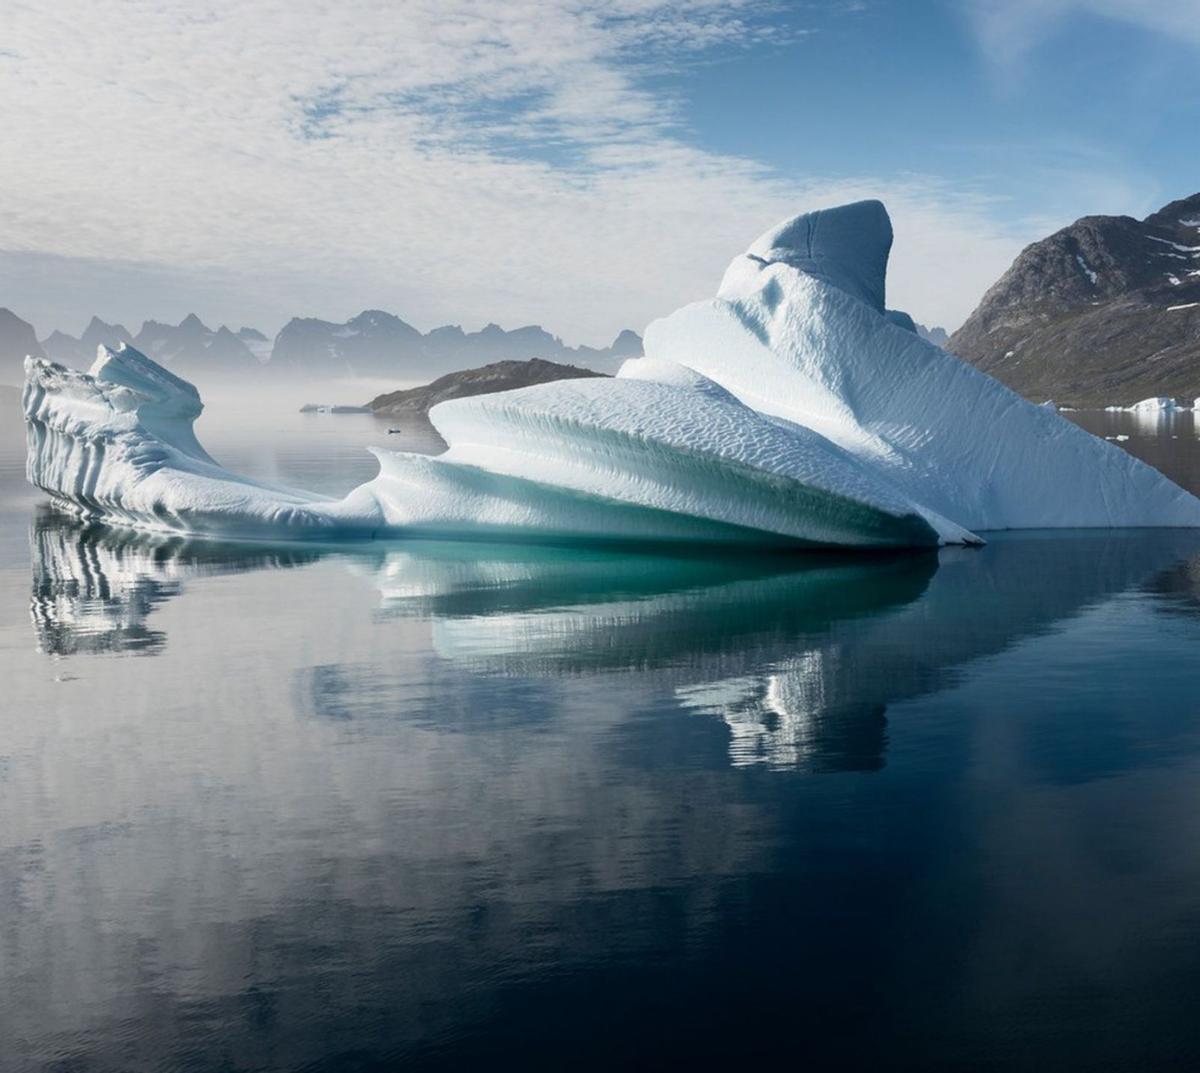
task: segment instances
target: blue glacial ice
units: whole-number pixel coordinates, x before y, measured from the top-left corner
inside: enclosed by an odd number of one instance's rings
[[[429,415],[449,448],[439,457],[376,449],[380,473],[341,500],[241,478],[218,465],[197,442],[191,426],[203,407],[195,388],[130,347],[101,350],[88,374],[29,357],[24,395],[30,481],[82,517],[143,528],[244,538],[327,539],[413,536],[541,540],[711,542],[868,548],[982,542],[979,533],[1006,528],[1200,527],[1200,501],[1154,470],[1046,408],[1034,405],[914,333],[909,316],[885,307],[885,275],[893,231],[882,203],[869,201],[799,216],[767,232],[729,266],[715,299],[691,304],[648,327],[645,357],[626,362],[615,379],[573,380],[441,403]]]

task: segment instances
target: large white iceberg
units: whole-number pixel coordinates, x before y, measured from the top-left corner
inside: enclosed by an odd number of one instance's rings
[[[799,216],[766,233],[730,265],[715,299],[690,305],[648,327],[645,358],[628,361],[615,379],[572,380],[442,403],[429,416],[449,446],[440,457],[379,450],[380,474],[341,500],[248,480],[223,469],[204,452],[191,430],[202,404],[195,389],[132,348],[102,349],[88,375],[34,358],[27,359],[24,404],[29,436],[28,479],[84,517],[148,528],[245,537],[362,537],[389,536],[723,542],[869,547],[978,542],[987,530],[1057,527],[1200,526],[1200,501],[1151,468],[1043,407],[1035,406],[914,333],[909,316],[884,308],[884,283],[892,232],[883,204],[870,201]]]

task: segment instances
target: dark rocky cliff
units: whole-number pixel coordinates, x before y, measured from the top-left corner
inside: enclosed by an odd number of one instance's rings
[[[1171,395],[1190,400],[1200,393],[1200,198],[1200,194],[1173,202],[1147,218],[1089,216],[1026,248],[947,344],[952,352],[1036,402],[1048,399],[1079,405],[1128,404],[1150,396]]]

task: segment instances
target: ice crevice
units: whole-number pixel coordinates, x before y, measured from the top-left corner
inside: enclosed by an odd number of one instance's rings
[[[615,378],[572,380],[440,403],[429,417],[449,446],[439,457],[376,449],[380,473],[341,499],[251,480],[220,467],[196,440],[192,425],[204,407],[195,388],[131,347],[103,348],[87,374],[29,357],[23,399],[28,439],[27,477],[63,507],[89,519],[156,530],[263,539],[331,539],[391,537],[704,543],[865,548],[982,542],[981,533],[1007,528],[1200,527],[1200,501],[1118,447],[1094,437],[1048,408],[1036,406],[914,333],[908,314],[885,308],[885,280],[893,230],[882,203],[870,201],[795,216],[766,232],[730,264],[714,299],[693,303],[648,326],[644,357],[627,361]]]

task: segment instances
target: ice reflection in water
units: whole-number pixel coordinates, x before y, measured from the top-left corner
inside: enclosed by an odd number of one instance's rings
[[[731,764],[814,771],[875,771],[885,764],[888,705],[944,687],[963,666],[1040,631],[1176,562],[1200,541],[1188,532],[1054,534],[1043,539],[998,537],[986,551],[951,549],[935,554],[756,556],[748,563],[720,557],[426,542],[338,548],[226,545],[89,527],[45,511],[33,529],[32,617],[42,650],[59,655],[88,651],[157,653],[167,638],[148,621],[157,606],[181,595],[187,578],[262,569],[293,568],[331,558],[378,589],[382,617],[430,620],[434,650],[456,668],[492,676],[479,708],[497,710],[506,690],[496,677],[523,680],[622,672],[668,689],[684,709],[724,720]],[[302,670],[296,691],[314,716],[360,720],[399,710],[408,687],[402,668],[321,663]],[[1051,586],[1029,585],[1028,578],[1054,576]],[[525,713],[525,699],[514,694],[512,711]],[[1197,569],[1186,562],[1173,575]]]
[[[715,683],[680,687],[675,693],[681,704],[702,713],[718,715],[730,730],[729,757],[734,766],[765,765],[772,768],[823,771],[871,771],[883,767],[886,738],[885,705],[844,705],[826,692],[832,678],[831,663],[838,658],[835,650],[812,650],[782,662],[765,680],[748,676]]]
[[[40,649],[58,657],[87,651],[155,655],[166,642],[166,635],[148,622],[157,607],[181,594],[186,580],[200,576],[295,566],[314,561],[320,554],[304,549],[279,549],[236,546],[81,524],[75,519],[43,507],[31,529],[32,582],[29,609]]]

